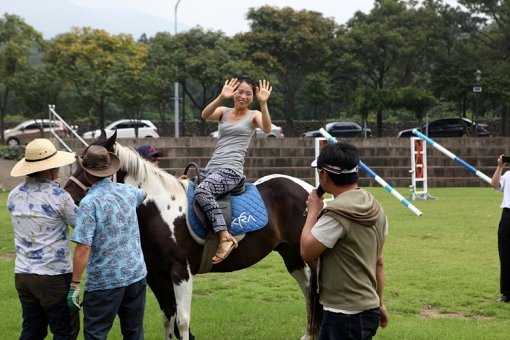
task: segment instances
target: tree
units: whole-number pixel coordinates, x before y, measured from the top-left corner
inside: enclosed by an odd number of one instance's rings
[[[493,105],[497,111],[501,112],[502,128],[502,134],[507,136],[510,132],[510,80],[507,75],[510,70],[509,56],[510,56],[510,1],[482,0],[459,0],[458,2],[467,8],[467,12],[470,18],[469,24],[464,27],[466,32],[470,33],[476,45],[476,53],[483,62],[477,68],[483,70],[483,98],[490,98]]]
[[[435,99],[433,95],[429,92],[425,90],[421,90],[417,89],[410,87],[412,88],[401,88],[401,98],[399,98],[399,103],[403,107],[409,110],[414,112],[416,117],[420,120],[420,125],[428,109],[430,109],[435,104]]]
[[[329,77],[326,71],[311,74],[305,79],[303,87],[298,93],[298,97],[304,98],[304,103],[308,104],[308,110],[314,118],[321,121],[323,126],[328,117],[327,113],[330,111],[332,99],[332,85]]]
[[[156,109],[163,124],[166,120],[166,115],[169,108],[169,103],[173,92],[173,84],[176,80],[176,67],[172,57],[172,51],[176,49],[175,39],[168,33],[158,33],[148,41],[148,46],[147,65],[145,79],[150,86],[147,87],[147,93],[151,101],[155,103]]]
[[[456,115],[466,117],[468,108],[468,100],[472,90],[473,80],[472,74],[479,66],[480,61],[476,54],[477,47],[466,33],[464,28],[469,26],[470,17],[458,9],[429,0],[426,8],[421,11],[426,11],[433,17],[425,27],[429,27],[429,40],[427,52],[428,67],[425,71],[427,75],[425,89],[433,93],[436,98],[436,103],[442,103],[449,107],[455,107]],[[442,115],[446,113],[451,115],[450,108],[447,112],[439,111]]]
[[[70,32],[59,35],[52,42],[44,59],[53,66],[61,78],[76,92],[84,107],[89,107],[88,112],[94,113],[90,118],[91,122],[95,122],[97,116],[99,120],[99,127],[104,129],[106,110],[113,99],[123,100],[123,91],[129,91],[130,88],[122,88],[126,83],[126,74],[131,75],[138,74],[144,68],[146,49],[144,43],[136,44],[131,35],[110,35],[106,31],[87,28],[73,28]]]
[[[219,93],[224,84],[225,80],[242,74],[249,74],[255,77],[254,71],[255,67],[250,61],[245,59],[246,50],[244,45],[236,38],[232,38],[225,36],[222,32],[204,31],[200,29],[193,29],[178,37],[178,43],[182,49],[181,54],[178,58],[179,70],[178,77],[180,82],[183,84],[184,90],[193,103],[193,107],[200,113],[209,102],[213,100]],[[194,97],[189,90],[185,83],[190,83],[198,86],[200,95]]]
[[[47,67],[28,68],[19,73],[13,85],[14,91],[14,99],[20,111],[33,117],[47,117],[48,105],[57,103],[57,99],[61,88],[60,82],[57,79],[56,75]]]
[[[288,135],[296,135],[293,123],[296,114],[297,102],[296,94],[301,90],[307,77],[323,71],[325,63],[332,57],[332,46],[334,39],[336,24],[332,19],[323,17],[321,13],[306,10],[296,11],[289,7],[280,9],[269,6],[263,6],[257,9],[250,9],[247,15],[250,25],[251,31],[243,35],[248,49],[248,59],[261,68],[269,75],[273,74],[276,79],[275,89],[283,94],[283,114],[287,124]]]
[[[157,105],[160,117],[164,117],[168,103],[173,94],[173,82],[178,81],[183,90],[183,101],[187,101],[189,105],[183,105],[183,121],[185,117],[199,119],[201,110],[215,97],[226,79],[243,73],[247,73],[254,69],[252,65],[244,60],[244,48],[233,38],[229,38],[223,32],[205,31],[201,27],[197,27],[174,36],[164,33],[160,33],[150,40],[150,46],[148,62],[148,69],[149,77],[154,80],[151,90],[152,97]],[[205,133],[205,122],[202,121],[202,132]],[[186,109],[192,110],[186,114]]]
[[[426,54],[424,50],[428,46],[424,43],[428,38],[427,31],[422,24],[421,16],[412,8],[407,8],[406,2],[395,0],[378,0],[369,14],[359,12],[347,23],[345,33],[337,36],[335,55],[344,55],[350,57],[344,59],[340,58],[336,69],[331,74],[339,73],[347,62],[348,67],[352,72],[351,77],[358,78],[350,82],[356,85],[354,93],[356,93],[354,103],[362,109],[362,116],[369,113],[365,111],[376,112],[377,135],[382,136],[383,110],[395,105],[394,101],[398,96],[398,89],[403,86],[409,86],[416,83],[416,74],[420,71]],[[360,94],[367,97],[363,100],[359,98]]]
[[[113,94],[113,98],[115,102],[121,106],[124,115],[129,118],[138,119],[143,119],[144,109],[148,100],[148,89],[151,85],[146,78],[146,59],[148,48],[144,43],[139,43],[131,46],[130,53],[122,58],[118,59],[112,70],[113,77],[112,81],[117,85],[114,87],[121,90]],[[139,133],[136,129],[135,134]]]
[[[43,40],[41,34],[28,25],[19,17],[15,15],[5,14],[3,18],[0,18],[0,132],[0,142],[4,144],[4,137],[3,133],[4,127],[4,120],[11,95],[14,89],[16,81],[16,76],[30,68],[29,59],[33,49],[43,44]]]

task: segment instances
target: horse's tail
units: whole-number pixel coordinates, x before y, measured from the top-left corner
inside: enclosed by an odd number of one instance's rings
[[[310,334],[312,340],[314,340],[318,338],[319,331],[323,316],[323,310],[322,306],[319,301],[318,278],[317,272],[316,263],[312,266],[310,266],[310,280],[308,294],[309,299],[308,300],[309,305],[308,308],[309,311],[308,318],[309,336]]]

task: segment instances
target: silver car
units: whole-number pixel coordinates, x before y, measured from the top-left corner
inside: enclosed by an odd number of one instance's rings
[[[21,123],[15,127],[11,129],[4,130],[4,138],[7,144],[12,146],[19,145],[25,145],[36,138],[49,138],[52,136],[51,131],[53,130],[56,134],[62,138],[71,136],[71,131],[59,121],[46,119],[33,119]],[[77,130],[78,126],[72,126],[73,130]]]
[[[260,128],[256,128],[255,131],[255,138],[283,138],[284,136],[283,128],[272,124],[271,131],[268,133],[264,133]],[[218,130],[214,131],[209,134],[209,137],[218,138]]]

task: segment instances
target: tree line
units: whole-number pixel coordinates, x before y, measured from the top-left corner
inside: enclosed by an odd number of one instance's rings
[[[233,36],[197,27],[175,34],[160,32],[151,37],[143,35],[136,40],[129,34],[111,35],[107,31],[85,27],[76,27],[49,40],[44,40],[41,34],[18,16],[6,13],[0,20],[0,131],[4,130],[6,116],[45,117],[49,104],[56,104],[58,113],[70,122],[86,122],[102,129],[108,120],[120,118],[149,118],[163,123],[174,119],[174,83],[178,82],[180,90],[179,101],[182,120],[199,120],[201,111],[219,92],[226,78],[246,73],[257,79],[267,79],[274,85],[270,106],[273,120],[285,120],[289,137],[295,134],[293,122],[297,120],[352,120],[375,122],[375,134],[381,137],[385,121],[415,120],[418,125],[427,117],[463,116],[479,121],[486,119],[501,119],[502,135],[508,135],[510,83],[510,3],[506,1],[484,0],[460,0],[455,8],[441,0],[375,0],[370,13],[357,12],[343,25],[319,12],[267,6],[249,9],[246,15],[250,30]]]

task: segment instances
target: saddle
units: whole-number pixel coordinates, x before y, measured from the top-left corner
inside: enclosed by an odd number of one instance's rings
[[[232,223],[232,211],[231,196],[237,196],[242,194],[246,191],[245,182],[245,178],[243,178],[241,182],[231,191],[220,196],[216,200],[218,205],[224,217],[226,224],[229,228],[229,231]],[[196,199],[193,199],[193,210],[196,216],[198,222],[202,227],[207,228],[211,228],[210,223],[207,217],[201,208]],[[187,176],[187,173],[190,167],[194,167],[197,175],[196,177],[191,179],[195,186],[199,185],[201,181],[200,173],[198,165],[193,162],[188,164],[184,171],[184,175]]]
[[[256,186],[253,183],[245,182],[236,191],[226,195],[220,199],[220,202],[230,234],[240,241],[246,233],[256,231],[265,227],[268,222],[268,212],[261,194]],[[195,201],[195,187],[196,179],[190,179],[186,194],[188,201],[188,207],[186,217],[187,221],[187,225],[191,235],[197,243],[204,244],[207,235],[212,233],[208,220],[205,215]],[[188,168],[191,166],[197,167],[192,163]],[[204,220],[201,223],[200,219]]]
[[[268,222],[268,213],[259,191],[254,184],[243,181],[235,190],[218,198],[217,201],[220,206],[231,235],[239,241],[243,239],[246,233],[255,231],[265,227]],[[200,174],[198,170],[198,166],[194,163],[190,163],[185,170],[184,175],[187,176],[187,172],[190,167],[196,168],[198,178],[191,178],[186,192],[189,204],[186,216],[188,229],[193,239],[199,244],[204,246],[201,263],[198,273],[206,273],[210,271],[212,267],[211,260],[216,251],[219,241],[218,235],[212,232],[209,221],[196,202],[195,197],[195,185],[200,183]]]

